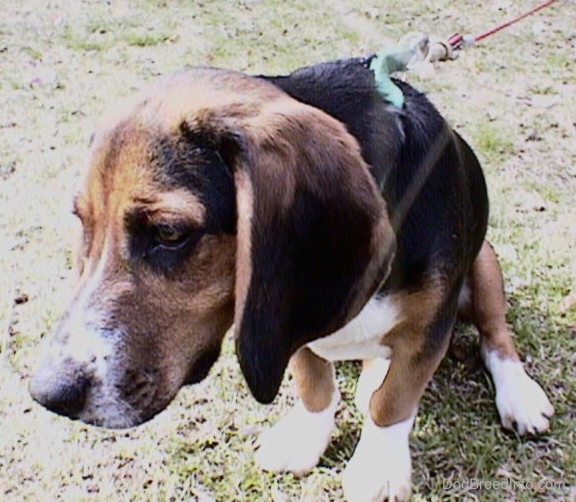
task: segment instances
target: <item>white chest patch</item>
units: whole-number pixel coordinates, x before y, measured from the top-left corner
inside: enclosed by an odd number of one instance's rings
[[[356,360],[377,358],[389,358],[391,354],[390,348],[382,343],[384,336],[400,321],[400,309],[388,298],[378,299],[373,297],[364,307],[357,316],[341,329],[326,337],[316,340],[307,346],[319,356],[329,361]]]

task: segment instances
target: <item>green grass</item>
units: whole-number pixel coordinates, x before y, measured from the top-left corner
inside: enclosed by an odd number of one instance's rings
[[[498,10],[499,2],[441,1],[425,5],[413,0],[329,2],[263,0],[194,2],[149,0],[144,2],[58,1],[25,0],[4,4],[0,24],[0,89],[2,93],[0,124],[0,470],[0,499],[10,501],[67,500],[328,501],[341,500],[340,475],[358,440],[362,417],[351,402],[359,367],[351,363],[339,365],[337,376],[344,399],[337,413],[338,429],[319,466],[303,478],[261,472],[252,462],[257,434],[281,417],[292,403],[293,393],[288,378],[274,406],[260,406],[248,394],[228,339],[222,357],[204,383],[184,390],[164,413],[140,428],[117,432],[95,429],[54,416],[33,404],[25,388],[42,340],[55,325],[71,294],[69,249],[75,222],[70,214],[71,200],[85,162],[88,139],[102,111],[155,77],[191,64],[210,64],[256,73],[277,73],[329,59],[368,54],[409,31],[420,28],[442,35],[482,31],[527,8],[523,2],[509,2],[509,10]],[[576,303],[568,301],[576,292],[574,196],[576,189],[576,108],[574,44],[570,1],[560,3],[461,54],[457,61],[439,66],[435,71],[405,76],[428,94],[452,124],[470,141],[485,165],[492,201],[489,237],[502,261],[510,307],[509,319],[528,369],[548,392],[557,410],[549,433],[539,439],[517,437],[500,429],[493,399],[493,385],[478,360],[476,334],[465,326],[458,327],[455,355],[444,361],[424,397],[412,437],[415,500],[574,500],[576,493]],[[533,481],[534,489],[509,488],[450,494],[442,483],[475,478],[490,481]],[[16,304],[13,300],[24,292],[29,301]]]
[[[505,161],[506,158],[513,154],[514,148],[513,136],[510,130],[504,125],[492,122],[484,122],[478,125],[472,139],[478,150],[484,153],[485,160],[497,165]]]

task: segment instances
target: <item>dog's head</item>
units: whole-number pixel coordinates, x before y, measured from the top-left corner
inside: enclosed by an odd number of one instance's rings
[[[140,424],[166,407],[182,385],[202,380],[218,357],[224,333],[235,323],[236,352],[244,375],[254,396],[263,403],[274,399],[290,357],[301,345],[333,332],[355,316],[388,273],[395,245],[385,206],[355,141],[342,124],[316,109],[297,102],[265,81],[228,71],[202,68],[183,71],[146,90],[125,110],[103,124],[92,140],[89,167],[74,208],[84,227],[77,255],[78,288],[68,309],[51,337],[44,359],[30,382],[31,396],[53,411],[91,423],[111,427],[125,427]]]

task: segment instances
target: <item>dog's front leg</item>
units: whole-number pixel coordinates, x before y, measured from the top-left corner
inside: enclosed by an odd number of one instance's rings
[[[260,447],[256,454],[256,462],[264,469],[277,472],[289,471],[299,475],[311,470],[317,463],[328,445],[335,422],[334,418],[340,395],[335,383],[333,364],[317,356],[308,347],[302,347],[291,357],[290,368],[300,399],[289,413],[270,429],[264,432],[259,439]]]
[[[408,499],[411,492],[411,462],[409,446],[409,437],[415,418],[419,401],[427,385],[444,354],[449,331],[446,326],[436,326],[437,330],[442,329],[439,346],[425,347],[414,341],[425,339],[421,330],[404,324],[397,327],[407,335],[405,339],[397,339],[392,351],[392,360],[377,359],[371,364],[364,366],[356,394],[356,403],[366,415],[360,439],[344,473],[343,482],[345,497],[348,502],[364,502],[399,501]]]

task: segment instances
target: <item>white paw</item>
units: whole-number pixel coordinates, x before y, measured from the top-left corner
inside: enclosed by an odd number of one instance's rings
[[[549,429],[549,420],[555,411],[541,386],[527,375],[519,362],[518,367],[510,369],[510,374],[502,385],[497,389],[496,398],[496,403],[503,427],[511,430],[516,429],[519,434],[530,434],[543,433]]]
[[[409,447],[409,434],[412,428],[414,417],[388,427],[378,427],[368,415],[362,432],[360,440],[353,455],[345,469],[343,477],[343,486],[345,497],[348,502],[365,502],[400,501],[406,500],[410,497],[411,489],[411,461]]]
[[[265,470],[277,472],[288,471],[301,475],[312,469],[318,462],[330,441],[331,433],[335,425],[335,413],[341,394],[336,390],[330,404],[325,410],[315,413],[309,412],[300,400],[290,412],[275,425],[261,435],[258,442],[260,446],[255,455],[255,459],[258,465]]]
[[[357,383],[355,394],[355,403],[357,408],[366,415],[368,414],[370,400],[373,394],[381,385],[388,371],[390,363],[390,359],[382,358],[376,358],[368,363],[367,367],[363,369]]]
[[[530,378],[525,371],[521,362],[500,359],[494,354],[487,354],[486,363],[492,375],[496,389],[496,404],[503,427],[512,430],[516,429],[519,434],[530,434],[543,433],[549,429],[549,419],[554,414],[554,410],[549,400],[540,385]]]

